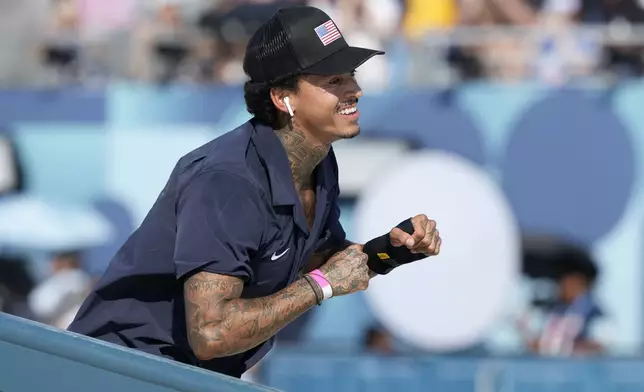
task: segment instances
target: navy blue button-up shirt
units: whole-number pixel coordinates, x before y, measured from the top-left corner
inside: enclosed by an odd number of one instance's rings
[[[184,277],[200,271],[236,276],[244,280],[243,298],[267,297],[295,281],[314,253],[342,244],[345,239],[345,233],[339,221],[337,163],[332,150],[316,169],[317,199],[314,222],[310,231],[296,191],[286,151],[272,129],[251,121],[189,153],[180,159],[162,192],[141,225],[131,236],[115,256],[104,274],[79,311],[68,330],[237,377],[258,362],[272,348],[273,338],[242,354],[200,362],[194,355],[187,340],[183,291]]]

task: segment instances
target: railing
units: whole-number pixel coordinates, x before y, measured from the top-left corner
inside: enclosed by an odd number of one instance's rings
[[[110,344],[5,314],[0,313],[0,392],[57,392],[88,391],[95,392],[167,392],[171,391],[194,392],[267,392],[272,390],[261,387],[236,379]]]

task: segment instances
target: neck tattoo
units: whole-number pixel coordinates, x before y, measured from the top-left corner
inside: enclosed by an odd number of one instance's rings
[[[308,190],[313,190],[312,174],[315,168],[324,158],[328,154],[329,147],[322,144],[315,144],[306,139],[306,136],[297,122],[293,119],[292,123],[281,129],[275,131],[278,137],[281,141],[287,153],[289,159],[295,185],[297,190],[301,191]]]

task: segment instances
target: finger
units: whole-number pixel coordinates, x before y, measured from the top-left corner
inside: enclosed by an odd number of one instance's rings
[[[427,250],[430,255],[434,255],[438,242],[438,237],[433,237],[431,243],[427,248]]]
[[[435,230],[433,235],[424,237],[426,238],[423,241],[424,246],[419,246],[412,249],[411,252],[416,254],[421,253],[428,256],[436,255],[438,251],[440,244],[441,239],[439,235],[438,230]]]
[[[390,238],[390,242],[392,246],[397,247],[404,245],[406,241],[410,239],[411,237],[410,235],[399,228],[396,227],[391,230],[389,234]]]
[[[438,239],[435,251],[434,250],[434,255],[438,255],[440,252],[440,247],[442,243],[442,238],[438,237]]]
[[[429,220],[423,213],[422,215],[418,215],[412,218],[412,223],[414,230],[412,235],[413,243],[409,242],[404,243],[406,246],[411,248],[417,246],[423,239],[427,235],[428,229],[427,231]]]
[[[425,236],[423,239],[411,248],[410,249],[411,253],[427,253],[429,248],[432,246],[433,242],[433,238],[430,236]]]
[[[426,248],[424,254],[428,256],[434,256],[439,254],[441,241],[440,237],[435,237],[435,238],[430,246]]]
[[[432,252],[428,249],[435,244],[435,240],[438,236],[438,229],[433,231],[427,231],[425,237],[411,249],[412,253],[421,253],[426,254]]]

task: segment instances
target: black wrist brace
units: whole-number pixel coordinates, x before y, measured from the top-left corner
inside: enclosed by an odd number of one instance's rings
[[[414,254],[404,245],[397,247],[392,246],[389,233],[384,235],[373,239],[367,242],[363,248],[363,252],[368,255],[368,266],[374,272],[381,275],[386,275],[395,268],[401,265],[406,264],[425,258],[425,254]],[[414,231],[411,218],[400,223],[396,227],[411,235]]]

